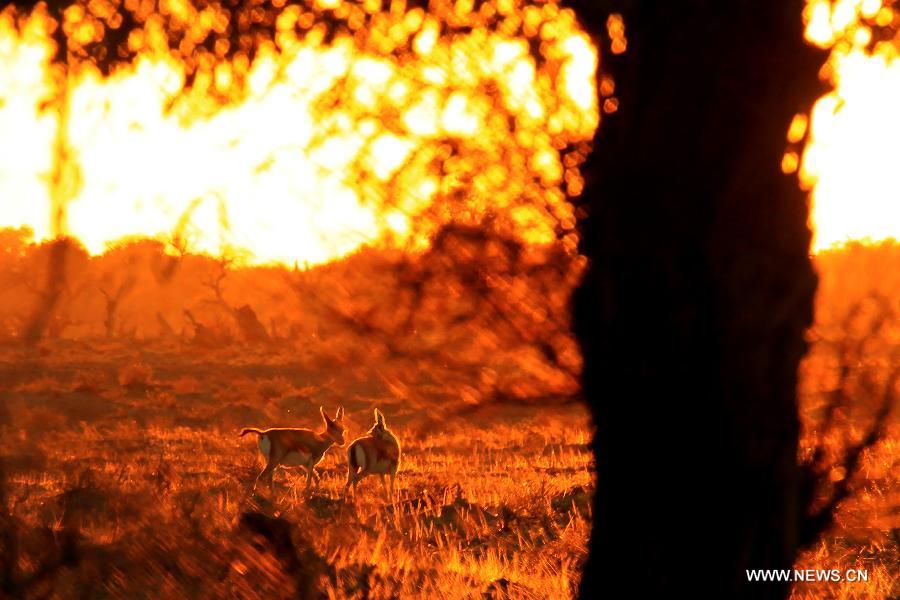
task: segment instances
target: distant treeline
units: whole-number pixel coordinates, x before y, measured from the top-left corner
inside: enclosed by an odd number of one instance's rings
[[[453,225],[440,230],[425,253],[364,249],[340,261],[308,269],[279,266],[246,268],[230,257],[218,258],[173,252],[161,242],[146,239],[126,242],[92,258],[76,241],[64,240],[33,244],[24,230],[0,230],[0,342],[34,344],[56,339],[73,340],[121,339],[145,343],[165,341],[211,349],[235,344],[273,344],[294,346],[305,354],[363,361],[367,355],[427,358],[468,367],[488,366],[480,376],[492,378],[491,367],[504,356],[503,372],[529,372],[528,380],[545,382],[543,393],[577,394],[581,357],[571,332],[569,299],[584,269],[584,259],[564,249],[563,245],[533,246],[474,227]],[[512,392],[515,396],[530,395],[538,390]]]

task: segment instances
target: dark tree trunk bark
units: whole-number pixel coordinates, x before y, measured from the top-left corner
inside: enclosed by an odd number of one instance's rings
[[[584,388],[598,427],[594,446],[598,477],[591,548],[582,583],[582,596],[619,582],[643,597],[670,597],[681,591],[688,597],[785,597],[788,584],[748,584],[745,569],[791,568],[798,548],[798,530],[805,506],[796,459],[798,424],[795,390],[798,364],[805,350],[804,331],[811,323],[816,278],[808,255],[807,203],[795,177],[780,172],[788,126],[796,112],[807,110],[821,89],[816,73],[825,56],[803,44],[800,0],[710,0],[603,3],[570,1],[595,35],[603,33],[610,8],[624,14],[628,49],[622,56],[602,55],[602,69],[614,75],[620,110],[602,123],[586,171],[585,201],[589,208],[582,249],[591,259],[591,269],[575,300],[576,329],[585,355]]]

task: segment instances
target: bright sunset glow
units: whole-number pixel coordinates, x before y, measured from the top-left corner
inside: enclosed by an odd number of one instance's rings
[[[489,214],[525,241],[548,244],[567,231],[566,248],[575,250],[573,199],[584,188],[579,169],[599,120],[596,79],[598,53],[572,13],[555,2],[530,4],[527,0],[492,0],[475,8],[471,2],[433,2],[430,14],[401,2],[317,0],[303,4],[231,13],[213,5],[200,9],[187,0],[152,2],[97,0],[73,3],[57,24],[41,6],[26,14],[7,7],[0,15],[0,227],[28,227],[38,241],[69,234],[96,255],[122,239],[147,236],[167,242],[172,250],[234,256],[246,263],[318,264],[341,257],[364,245],[421,248],[442,223],[479,221]],[[900,66],[896,40],[873,41],[876,30],[893,24],[894,9],[882,0],[809,0],[804,14],[809,42],[833,49],[825,74],[836,87],[813,107],[806,150],[788,151],[781,166],[811,188],[814,252],[851,240],[876,241],[900,236],[900,201],[895,183],[892,146],[900,136]],[[271,40],[248,34],[229,38],[228,27],[266,20],[271,23]],[[61,26],[70,52],[64,64],[58,60],[52,32]],[[622,18],[610,18],[614,52],[625,50]],[[138,25],[123,33],[123,14]],[[618,101],[610,96],[603,105],[612,113]],[[97,63],[116,63],[106,76]]]
[[[813,188],[811,221],[814,226],[813,250],[818,251],[853,240],[869,242],[900,238],[900,189],[897,184],[896,145],[900,139],[900,64],[897,41],[890,39],[872,44],[873,28],[890,26],[896,17],[892,8],[877,0],[809,0],[805,14],[807,21],[807,39],[824,47],[833,47],[826,71],[835,89],[817,102],[812,112],[810,138],[801,165],[801,181]]]
[[[213,6],[199,10],[186,0],[155,3],[91,1],[66,8],[62,25],[69,45],[68,69],[53,61],[55,23],[41,7],[26,15],[7,9],[0,14],[0,227],[30,227],[39,241],[62,234],[75,237],[94,255],[126,237],[151,237],[164,240],[180,251],[234,255],[249,263],[318,264],[344,255],[367,243],[420,248],[440,225],[449,221],[476,222],[490,209],[524,240],[540,243],[556,240],[558,231],[575,229],[570,200],[584,187],[578,170],[599,121],[595,82],[598,54],[577,24],[574,13],[553,3],[533,5],[517,0],[486,2],[475,12],[470,2],[439,3],[431,14],[396,1],[383,11],[381,2],[320,1],[277,9],[273,41],[241,36],[237,52],[225,32],[231,18],[240,18],[239,27],[265,16],[258,7],[237,17]],[[124,13],[138,23],[118,48],[108,43],[101,53],[135,56],[102,75],[94,49],[121,27]],[[537,39],[539,58],[528,48]]]

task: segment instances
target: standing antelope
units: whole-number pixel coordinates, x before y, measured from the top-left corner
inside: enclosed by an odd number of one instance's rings
[[[378,473],[388,502],[392,502],[394,491],[394,483],[400,460],[400,443],[396,436],[386,427],[383,414],[376,408],[374,412],[376,422],[366,435],[353,441],[348,448],[348,476],[344,491],[345,498],[351,484],[355,495],[357,483],[366,475]],[[390,475],[390,492],[385,481],[385,474]]]
[[[263,430],[255,428],[246,428],[241,431],[240,437],[252,432],[259,436],[259,449],[267,459],[267,464],[254,483],[255,490],[260,478],[268,477],[270,490],[273,490],[273,481],[274,469],[280,465],[293,467],[300,466],[305,468],[307,476],[305,492],[309,493],[311,479],[315,477],[317,489],[320,477],[314,468],[322,459],[326,451],[335,443],[342,447],[345,443],[344,410],[342,406],[338,408],[334,419],[329,418],[325,412],[324,407],[320,407],[320,412],[326,428],[320,432],[298,428],[274,428]]]

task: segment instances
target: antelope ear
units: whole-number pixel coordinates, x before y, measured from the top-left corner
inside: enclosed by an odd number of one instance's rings
[[[344,410],[343,406],[339,406],[336,413],[335,420],[339,420],[337,421],[343,420],[344,414]]]
[[[325,422],[327,423],[329,419],[328,418],[324,408],[324,406],[320,406],[320,414]]]
[[[380,409],[375,408],[374,411],[375,418],[376,420],[376,424],[383,426],[384,426],[384,415],[378,410]]]

